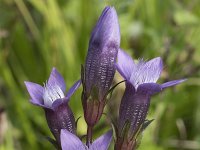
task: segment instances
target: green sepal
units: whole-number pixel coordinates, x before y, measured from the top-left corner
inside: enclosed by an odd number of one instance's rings
[[[127,80],[124,80],[119,82],[109,89],[105,96],[106,97],[106,101],[112,97],[112,94],[115,88],[120,84],[126,81]]]
[[[77,130],[77,125],[79,120],[82,116],[81,116],[77,118],[75,122],[75,126]]]
[[[124,125],[120,134],[121,137],[127,137],[127,139],[129,135],[129,131],[131,124],[132,123],[128,120],[127,119]]]
[[[145,120],[142,126],[141,130],[143,131],[156,119],[153,119],[149,120]]]
[[[113,132],[113,136],[115,142],[117,139],[117,131],[118,133],[117,126],[113,123],[111,123],[111,125]]]
[[[140,129],[138,130],[137,134],[134,134],[136,135],[132,138],[135,138],[136,142],[136,149],[138,149],[139,145],[140,147],[141,141],[143,136],[142,135],[143,131],[155,120],[153,119],[149,120],[145,120],[143,124],[142,124]]]
[[[86,85],[84,84],[85,82],[85,74],[84,67],[81,63],[81,80],[83,87]]]

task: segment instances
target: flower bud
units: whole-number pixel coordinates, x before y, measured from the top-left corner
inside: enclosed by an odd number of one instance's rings
[[[93,31],[90,39],[88,51],[86,60],[85,67],[82,71],[82,82],[83,86],[82,101],[84,112],[85,118],[88,125],[92,126],[97,123],[101,116],[105,105],[106,98],[114,77],[115,72],[115,68],[114,64],[115,64],[120,43],[120,36],[119,25],[116,11],[115,11],[114,7],[107,6],[103,11]]]

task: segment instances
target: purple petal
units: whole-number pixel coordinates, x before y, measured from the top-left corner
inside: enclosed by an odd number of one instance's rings
[[[56,69],[57,68],[53,68],[51,72],[50,77],[49,76],[47,87],[48,85],[52,86],[56,85],[60,87],[63,92],[65,92],[66,88],[66,85],[64,79],[61,75]]]
[[[90,148],[88,149],[91,150],[98,150],[96,149],[103,150],[107,150],[112,139],[112,130],[109,131],[105,134],[101,136],[93,142]]]
[[[143,94],[146,95],[152,95],[157,93],[161,91],[162,90],[161,85],[154,83],[146,83],[139,85],[137,89],[137,93]]]
[[[118,46],[119,46],[120,42],[120,33],[118,19],[116,11],[114,7],[110,7],[108,6],[103,10],[102,14],[99,19],[92,33],[90,41],[90,44],[95,43],[97,44],[98,43],[102,44],[102,47],[108,43],[113,42]]]
[[[60,136],[61,140],[61,144],[62,150],[84,150],[86,149],[84,145],[80,140],[80,139],[73,134],[66,130],[62,129],[61,132],[61,138]]]
[[[118,63],[116,65],[118,72],[122,75],[124,79],[129,80],[130,80],[130,78],[135,66],[134,62],[131,57],[130,55],[129,55],[124,51],[120,49],[118,52]]]
[[[146,65],[147,68],[149,73],[150,73],[149,76],[149,78],[155,82],[158,80],[163,69],[163,63],[161,58],[160,57],[156,57],[158,58],[155,58],[147,62]]]
[[[131,78],[130,80],[133,85],[137,88],[140,84],[147,83],[156,83],[156,82],[160,76],[160,75],[162,71],[163,66],[162,59],[160,57],[156,57],[158,58],[155,58],[147,62],[141,61],[138,63],[131,76]]]
[[[101,16],[100,16],[96,25],[93,30],[91,36],[90,41],[91,43],[91,41],[99,28],[101,25],[102,21],[101,21],[104,17],[107,12],[110,8],[110,6],[107,6],[107,8],[106,6],[102,12]]]
[[[182,79],[178,80],[175,80],[171,81],[161,84],[161,87],[164,89],[165,88],[179,84],[187,80],[188,79]]]
[[[36,105],[43,105],[43,87],[38,84],[32,82],[28,82],[26,81],[24,82],[31,98],[31,103],[35,104]]]
[[[46,109],[51,109],[51,110],[53,109],[49,107],[44,105],[45,104],[40,104],[37,102],[31,99],[30,98],[30,103],[32,103],[34,105],[39,106]]]
[[[81,84],[81,80],[78,80],[69,90],[67,93],[66,98],[68,101],[70,98],[74,93],[80,86]]]
[[[63,101],[65,100],[62,99],[59,99],[55,100],[52,104],[52,106],[51,106],[53,110],[54,110],[60,106],[62,103],[63,105]]]

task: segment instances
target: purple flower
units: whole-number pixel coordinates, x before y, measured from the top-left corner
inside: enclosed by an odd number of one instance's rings
[[[62,129],[61,132],[61,142],[62,150],[107,150],[112,139],[112,131],[109,131],[95,140],[89,147],[89,148],[75,135],[66,130]]]
[[[35,105],[40,106],[44,109],[49,128],[53,134],[59,144],[60,142],[60,130],[62,129],[66,129],[71,132],[75,134],[75,120],[72,112],[68,104],[69,99],[78,88],[81,84],[80,80],[75,83],[65,95],[66,86],[63,78],[55,68],[53,68],[49,78],[47,82],[44,85],[44,87],[38,84],[26,81],[25,84],[30,96],[31,97],[30,102]]]
[[[89,126],[93,126],[97,123],[101,116],[105,105],[106,97],[110,88],[115,72],[115,68],[114,64],[115,64],[120,43],[120,35],[118,19],[117,14],[114,7],[107,6],[103,11],[93,31],[90,39],[89,44],[88,52],[84,70],[82,67],[82,82],[83,86],[82,101],[84,112],[85,120]]]
[[[162,58],[158,57],[146,62],[140,59],[136,64],[129,55],[122,50],[119,50],[118,55],[118,62],[116,65],[118,71],[126,81],[126,87],[121,103],[119,113],[119,117],[117,130],[118,134],[118,144],[122,146],[123,144],[126,148],[127,144],[120,143],[122,137],[127,136],[127,141],[126,141],[129,145],[134,146],[135,139],[141,128],[145,120],[148,110],[150,103],[150,99],[152,95],[157,93],[168,87],[173,86],[182,82],[186,80],[184,79],[171,81],[163,84],[158,84],[156,83],[161,73],[163,68],[163,64],[161,59]]]

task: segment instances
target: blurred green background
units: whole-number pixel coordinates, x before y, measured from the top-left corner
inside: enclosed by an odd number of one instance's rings
[[[161,56],[164,62],[164,70],[159,81],[161,83],[169,80],[183,78],[189,78],[186,82],[173,88],[168,89],[152,98],[152,103],[148,117],[156,120],[144,132],[140,150],[200,150],[200,42],[200,0],[194,0],[99,0],[0,0],[0,150],[29,149],[33,150],[46,149],[54,149],[52,145],[45,139],[45,136],[51,136],[45,120],[43,109],[34,106],[29,103],[29,96],[24,85],[25,80],[43,84],[47,79],[53,66],[59,70],[66,80],[68,89],[76,80],[80,78],[80,64],[84,64],[90,34],[101,12],[106,5],[114,5],[118,13],[121,30],[121,47],[127,51],[135,59],[139,58],[150,59],[154,57]],[[109,102],[108,115],[116,116],[112,113],[117,111],[116,107],[119,105],[120,97],[123,93],[123,86],[118,86]],[[70,104],[76,117],[83,116],[80,98],[81,87],[76,94],[71,98]],[[95,137],[105,131],[108,124],[106,117],[102,117],[101,121],[95,129],[97,133]],[[86,126],[82,117],[78,124],[78,131],[80,135],[85,134]],[[120,76],[116,74],[115,82],[120,81]]]

